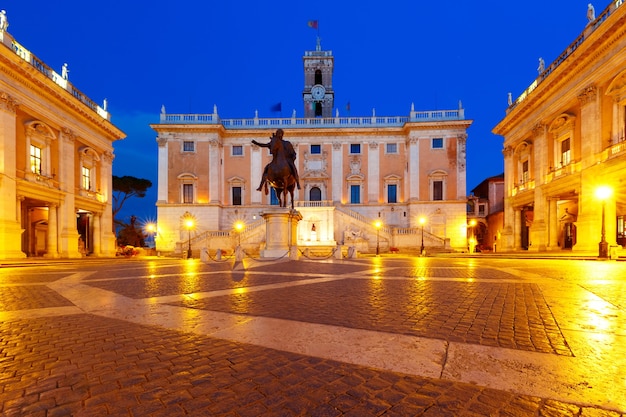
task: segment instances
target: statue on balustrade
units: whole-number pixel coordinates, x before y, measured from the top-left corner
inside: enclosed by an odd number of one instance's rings
[[[0,33],[3,32],[7,31],[9,25],[7,15],[5,10],[1,10],[0,13]]]

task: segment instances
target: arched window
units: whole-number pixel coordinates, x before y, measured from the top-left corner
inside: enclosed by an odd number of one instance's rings
[[[318,187],[312,187],[309,192],[309,201],[321,201],[322,197],[321,189]]]
[[[322,77],[322,73],[319,69],[315,71],[315,75],[314,84],[323,84]]]

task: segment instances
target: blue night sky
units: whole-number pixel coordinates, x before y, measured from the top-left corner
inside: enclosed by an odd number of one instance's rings
[[[323,49],[332,50],[336,61],[333,80],[336,106],[341,116],[347,115],[346,104],[350,102],[350,116],[369,116],[375,107],[377,116],[408,115],[412,102],[416,110],[455,109],[461,99],[467,118],[475,121],[468,131],[467,154],[467,194],[484,179],[503,172],[502,138],[490,132],[505,114],[508,91],[516,98],[537,76],[538,58],[543,57],[548,67],[585,28],[588,0],[460,1],[361,0],[352,2],[337,0],[295,1],[209,0],[110,0],[102,3],[82,0],[47,1],[5,0],[0,5],[7,13],[10,33],[16,40],[60,74],[63,63],[68,62],[70,82],[100,105],[106,97],[112,122],[126,133],[128,138],[115,142],[114,176],[130,175],[151,180],[154,184],[145,198],[128,200],[121,216],[126,220],[132,213],[142,220],[156,219],[157,169],[156,134],[148,125],[158,122],[162,104],[168,113],[211,113],[215,104],[221,118],[252,118],[256,109],[261,117],[281,116],[270,111],[271,105],[282,102],[282,116],[288,117],[295,108],[298,118],[303,116],[302,92],[303,82],[302,56],[305,50],[315,50],[317,31],[306,26],[309,20],[318,20]],[[593,3],[598,16],[608,3]]]

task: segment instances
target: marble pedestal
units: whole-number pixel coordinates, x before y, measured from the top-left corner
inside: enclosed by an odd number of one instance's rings
[[[292,259],[298,259],[297,240],[297,224],[302,218],[300,212],[286,208],[271,208],[262,212],[261,215],[266,221],[266,243],[265,247],[259,255],[263,258],[280,258],[288,256]]]

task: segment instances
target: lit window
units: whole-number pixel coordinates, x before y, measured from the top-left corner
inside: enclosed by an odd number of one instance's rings
[[[38,174],[42,174],[42,149],[36,146],[32,145],[30,147],[30,166],[31,172]]]
[[[522,179],[521,179],[523,183],[527,183],[528,182],[530,178],[529,169],[529,161],[527,160],[522,163]]]
[[[398,152],[397,149],[397,144],[395,143],[387,143],[386,146],[386,153],[389,154],[395,154]]]
[[[232,155],[235,156],[242,156],[243,154],[243,146],[241,145],[233,145],[232,148]]]
[[[563,166],[568,165],[571,161],[571,160],[570,138],[563,140],[561,143],[561,163]]]
[[[91,170],[83,165],[82,170],[82,188],[86,190],[90,190],[91,188]]]
[[[361,145],[359,144],[350,144],[350,154],[360,154],[361,152]]]
[[[321,145],[317,144],[318,145],[311,145],[310,148],[310,153],[313,154],[321,154]]]
[[[432,141],[432,148],[435,149],[442,149],[443,147],[443,138],[433,138]]]
[[[186,152],[194,152],[195,150],[195,142],[191,141],[184,141],[183,144],[183,151]]]

